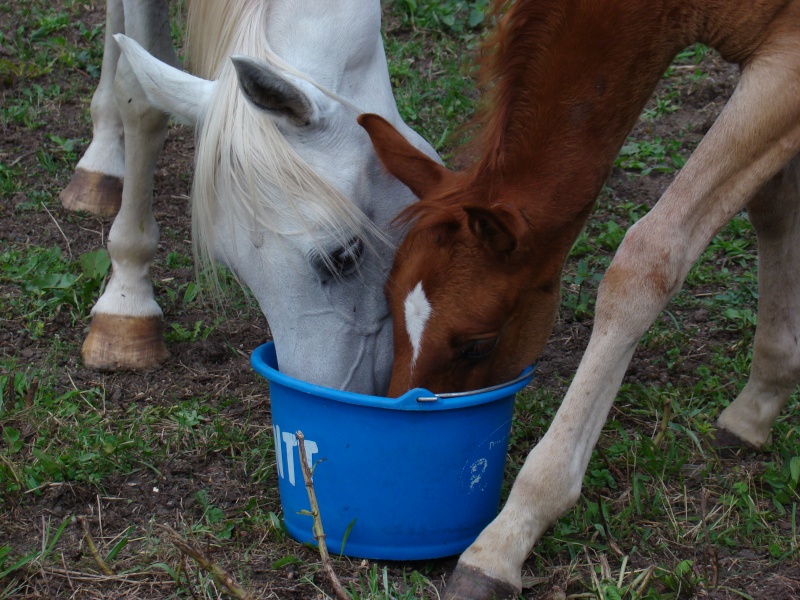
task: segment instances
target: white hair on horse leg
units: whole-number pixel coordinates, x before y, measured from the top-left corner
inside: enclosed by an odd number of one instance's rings
[[[421,347],[421,342],[426,324],[431,314],[431,307],[420,281],[408,295],[404,302],[404,307],[406,326],[413,350],[412,367],[415,362],[419,354]]]

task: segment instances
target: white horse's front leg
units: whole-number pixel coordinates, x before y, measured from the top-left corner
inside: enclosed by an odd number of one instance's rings
[[[124,13],[122,0],[108,0],[106,10],[106,25],[103,60],[100,81],[91,101],[91,114],[93,125],[93,139],[77,166],[72,179],[60,195],[62,205],[69,210],[84,210],[100,216],[113,216],[119,210],[122,194],[125,161],[124,154],[123,125],[114,94],[114,82],[120,51],[113,38],[114,33],[124,33]]]
[[[758,235],[759,275],[758,319],[750,377],[745,387],[733,403],[722,412],[718,420],[719,429],[717,443],[721,445],[741,445],[741,441],[758,449],[768,441],[772,425],[800,381],[800,271],[796,268],[800,263],[800,156],[798,156],[748,204],[748,212]]]
[[[116,98],[124,128],[125,152],[125,173],[121,207],[109,234],[108,248],[112,263],[112,275],[104,292],[93,309],[90,331],[82,350],[83,361],[88,367],[97,369],[146,368],[161,365],[167,354],[162,332],[162,312],[155,300],[148,270],[158,246],[158,228],[152,212],[152,194],[154,169],[166,136],[168,116],[150,105],[126,58],[121,56],[116,69],[115,88]],[[131,2],[135,15],[126,7],[126,30],[152,52],[177,63],[171,43],[166,2]]]

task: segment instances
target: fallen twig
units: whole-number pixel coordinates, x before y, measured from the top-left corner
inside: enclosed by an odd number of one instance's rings
[[[66,573],[67,583],[68,581],[69,586],[73,593],[74,595],[75,589],[71,579],[69,575],[69,570],[68,572],[65,559],[63,553],[60,554],[61,558],[62,564]]]
[[[314,536],[317,541],[323,568],[333,587],[337,597],[341,600],[352,600],[342,586],[333,568],[328,552],[318,504],[314,490],[311,469],[308,464],[302,431],[297,431],[295,435],[298,442],[300,460],[302,473],[309,498],[313,527]]]
[[[62,577],[76,581],[95,582],[106,582],[123,583],[133,585],[146,585],[151,587],[155,585],[166,586],[175,586],[176,584],[172,579],[161,581],[151,579],[145,582],[141,580],[150,577],[155,577],[163,574],[155,571],[144,571],[136,573],[128,573],[124,575],[106,575],[90,573],[84,573],[79,571],[57,568],[42,567],[42,572],[52,575]]]
[[[72,257],[71,245],[69,239],[65,234],[63,230],[58,222],[50,211],[43,202],[40,202],[41,206],[47,213],[61,234],[65,241],[67,246],[68,253],[70,258]]]
[[[706,580],[710,582],[711,587],[716,587],[718,580],[718,572],[716,551],[711,543],[708,526],[707,506],[708,492],[706,489],[701,489],[701,520],[705,542],[704,550],[705,560],[703,566],[704,570],[709,563],[712,570],[712,577],[709,579],[706,574]]]
[[[231,595],[240,600],[254,600],[254,596],[247,590],[239,585],[233,577],[215,563],[203,552],[193,547],[168,525],[159,526],[168,533],[170,540],[179,550],[193,559],[199,566],[210,574],[218,584],[223,586],[228,590]]]
[[[645,591],[650,579],[655,571],[655,566],[650,565],[641,573],[637,576],[635,580],[631,583],[630,590],[632,600],[638,599]]]
[[[186,554],[183,554],[181,558],[181,562],[179,566],[178,575],[176,578],[178,580],[181,572],[184,574],[189,592],[193,600],[197,600],[197,597],[194,591],[194,587],[191,582],[189,578],[189,571],[188,567],[186,563]]]
[[[100,555],[94,543],[85,519],[80,516],[76,518],[84,532],[85,538],[89,551],[102,573],[109,576],[115,574],[113,570],[109,567]]]

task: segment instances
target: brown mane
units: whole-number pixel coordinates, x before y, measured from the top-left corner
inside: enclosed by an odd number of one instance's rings
[[[638,39],[638,25],[643,18],[656,27],[670,27],[668,13],[655,8],[643,15],[641,3],[622,0],[616,3],[618,21],[613,20],[601,4],[574,0],[538,0],[534,2],[495,0],[490,13],[497,24],[481,45],[477,75],[482,99],[475,115],[460,132],[468,141],[457,150],[457,164],[470,165],[445,187],[402,212],[395,222],[428,227],[464,221],[457,204],[483,203],[491,206],[499,196],[508,197],[509,186],[523,193],[514,196],[531,220],[544,230],[555,230],[579,216],[585,217],[608,174],[619,147],[679,45],[647,41],[632,57],[621,52],[630,39]],[[605,35],[619,29],[620,36]]]
[[[492,10],[497,25],[482,45],[481,65],[478,74],[483,99],[471,125],[472,140],[467,146],[475,178],[487,183],[489,193],[508,184],[536,181],[551,185],[543,212],[550,214],[564,210],[576,214],[595,198],[625,138],[673,56],[687,44],[682,36],[668,34],[678,27],[666,5],[647,6],[631,0],[616,0],[612,9],[604,3],[581,0],[538,0],[534,2],[496,1]],[[641,27],[665,32],[663,36],[641,37]],[[566,185],[571,190],[566,198],[554,188]],[[528,198],[528,206],[538,203]]]
[[[530,82],[540,81],[539,73],[546,62],[551,41],[558,35],[566,18],[568,1],[562,0],[544,0],[534,3],[516,3],[512,0],[496,0],[490,12],[496,24],[481,45],[477,77],[482,99],[477,111],[468,127],[473,138],[458,151],[460,159],[479,158],[476,170],[488,170],[494,173],[503,172],[508,156],[514,152],[516,134],[509,125],[517,118],[533,119],[538,107],[539,91]]]

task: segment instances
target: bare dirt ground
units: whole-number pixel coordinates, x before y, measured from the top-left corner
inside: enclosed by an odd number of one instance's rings
[[[255,433],[270,428],[269,395],[265,384],[249,366],[249,351],[270,338],[269,325],[254,305],[233,304],[205,340],[170,343],[170,356],[162,368],[148,372],[99,373],[83,367],[78,351],[89,321],[73,324],[66,313],[47,324],[45,339],[32,339],[17,323],[4,319],[0,326],[0,348],[33,364],[56,360],[60,374],[59,386],[105,389],[106,410],[124,412],[173,403],[183,398],[222,395],[241,399],[222,411],[234,423],[244,423]],[[32,540],[41,540],[46,522],[56,522],[69,515],[87,515],[93,527],[109,538],[133,526],[137,532],[137,551],[145,555],[158,523],[178,525],[186,513],[199,512],[194,493],[204,489],[222,511],[243,511],[250,499],[273,503],[275,513],[280,513],[275,473],[257,483],[225,452],[183,453],[177,448],[173,459],[130,475],[111,476],[98,485],[62,483],[9,499],[0,521],[0,540],[18,549],[29,549]],[[96,81],[80,70],[55,69],[37,80],[40,85],[56,84],[71,92],[61,101],[51,103],[43,113],[46,125],[34,131],[10,122],[0,123],[0,154],[5,162],[17,161],[45,189],[56,191],[67,185],[66,176],[51,177],[37,172],[36,153],[49,133],[64,138],[89,138],[88,105]],[[68,527],[61,541],[63,569],[51,568],[31,577],[25,598],[164,598],[175,592],[172,580],[161,573],[131,575],[128,582],[96,576],[78,524]],[[53,203],[45,211],[19,208],[30,199],[20,194],[1,200],[2,240],[24,245],[55,246],[74,256],[104,246],[112,220],[70,213]],[[313,565],[317,553],[286,539],[264,540],[244,531],[234,550],[211,544],[205,548],[219,561],[247,571],[249,584],[266,598],[309,599],[331,591],[320,575],[314,586],[302,580],[294,564],[273,570],[272,563],[290,553]],[[173,125],[155,176],[154,213],[162,229],[159,254],[190,253],[189,193],[193,151],[192,131]],[[679,128],[690,133],[686,140],[699,139],[710,126],[736,81],[737,70],[711,57],[704,66],[710,77],[681,90],[681,109],[657,124],[638,124],[642,136]],[[742,597],[785,599],[800,597],[800,565],[789,563],[764,573],[760,557],[734,550],[720,558],[720,578],[731,591],[719,590],[702,595],[718,599]],[[563,393],[576,368],[591,331],[591,318],[576,320],[569,311],[563,311],[542,359],[535,384]],[[617,169],[608,183],[614,197],[653,204],[672,180],[669,174],[630,178]],[[710,325],[703,329],[704,315],[695,315],[700,327],[691,360],[684,363],[686,378],[709,357],[703,349],[709,341],[732,335]],[[562,567],[548,571],[549,581],[524,592],[524,598],[559,597],[557,589],[569,592],[568,556]],[[638,351],[628,373],[628,381],[657,381],[667,377],[646,351]],[[163,302],[166,322],[181,324],[188,329],[208,316],[205,310]],[[193,282],[192,266],[169,270],[161,259],[151,271],[155,282]],[[87,2],[78,15],[89,27],[105,22],[102,2]],[[355,578],[368,567],[357,560],[337,559],[336,567],[344,578]],[[428,578],[439,583],[454,566],[454,558],[425,566]],[[0,83],[2,97],[13,97],[26,82],[20,79]],[[45,344],[52,337],[59,337],[70,352],[54,357]],[[389,564],[389,572],[396,578],[405,564]],[[388,35],[403,35],[389,20]],[[15,23],[5,23],[2,30],[13,31]],[[757,468],[760,457],[752,457],[750,467]]]

